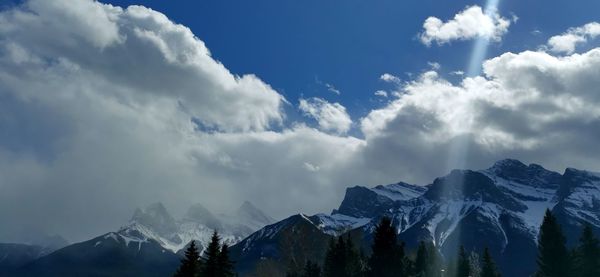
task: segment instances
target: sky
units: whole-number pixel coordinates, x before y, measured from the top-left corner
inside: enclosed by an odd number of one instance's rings
[[[277,219],[297,213],[329,212],[340,203],[346,187],[357,185],[372,186],[402,181],[425,185],[454,168],[482,169],[503,158],[515,158],[561,172],[568,167],[600,171],[600,108],[600,38],[599,1],[386,1],[343,0],[321,1],[153,1],[30,0],[0,2],[0,223],[0,241],[26,241],[42,234],[58,234],[75,242],[111,231],[126,223],[135,208],[162,201],[176,216],[198,202],[217,212],[234,209],[247,199]]]

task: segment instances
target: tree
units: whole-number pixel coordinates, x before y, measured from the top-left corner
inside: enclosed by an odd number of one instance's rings
[[[574,259],[575,261],[575,269],[574,270],[577,276],[584,277],[600,276],[600,249],[598,240],[594,236],[592,228],[589,224],[585,224],[580,238],[579,240],[579,244],[576,250]]]
[[[358,276],[362,271],[362,265],[361,258],[357,250],[354,246],[350,238],[345,239],[341,235],[337,240],[333,239],[331,240],[327,251],[325,257],[323,272],[324,277],[349,277]]]
[[[481,261],[479,254],[475,251],[471,251],[470,255],[469,256],[469,260],[471,272],[470,276],[473,277],[481,277]]]
[[[384,217],[377,226],[374,235],[374,239],[372,247],[372,253],[368,263],[369,267],[367,275],[371,277],[385,277],[400,276],[404,275],[403,269],[404,249],[404,244],[399,244],[397,240],[396,230],[392,225],[391,219]]]
[[[199,274],[201,266],[200,256],[198,250],[195,245],[195,242],[192,240],[188,248],[186,249],[184,259],[181,260],[181,264],[174,275],[174,277],[195,277]]]
[[[318,264],[314,263],[309,260],[305,264],[301,277],[321,277],[321,269]]]
[[[429,265],[429,260],[427,247],[424,241],[420,241],[417,251],[415,262],[414,272],[416,277],[422,277],[426,276],[426,272]]]
[[[342,259],[342,253],[338,250],[343,247],[340,244],[340,238],[338,238],[338,241],[332,238],[329,243],[329,247],[328,248],[325,256],[324,267],[323,271],[325,277],[336,277],[343,276],[342,271],[343,265],[340,265],[343,263]]]
[[[538,269],[536,276],[541,277],[560,277],[569,276],[570,266],[570,259],[568,251],[565,245],[566,240],[556,219],[550,210],[546,210],[543,222],[540,228],[538,240],[538,255],[537,259]]]
[[[219,277],[219,258],[221,250],[220,247],[220,238],[217,232],[215,230],[208,245],[204,254],[204,265],[202,269],[202,277]]]
[[[483,254],[482,260],[481,277],[499,277],[501,276],[497,269],[495,263],[492,258],[488,248],[486,247]]]
[[[413,272],[414,276],[419,277],[436,277],[440,276],[441,266],[441,258],[434,245],[430,242],[420,241],[417,251],[414,263],[414,268]]]
[[[457,277],[470,277],[471,273],[471,267],[469,259],[467,255],[463,246],[460,246],[457,265],[456,276]]]
[[[234,263],[230,260],[229,255],[229,250],[228,245],[224,243],[221,248],[217,261],[217,276],[220,277],[230,277],[235,276],[234,269]]]

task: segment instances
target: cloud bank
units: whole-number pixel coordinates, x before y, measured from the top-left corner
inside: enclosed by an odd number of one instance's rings
[[[600,47],[581,54],[557,56],[541,51],[506,53],[485,62],[483,76],[462,78],[454,84],[432,69],[404,83],[388,73],[380,78],[397,86],[382,106],[370,111],[354,123],[342,105],[317,98],[301,99],[300,110],[316,122],[316,129],[306,122],[288,121],[282,107],[287,101],[259,77],[252,75],[237,76],[213,58],[204,43],[185,27],[174,23],[161,13],[139,6],[121,8],[86,0],[52,1],[32,0],[0,13],[0,223],[0,241],[22,241],[28,230],[60,234],[75,242],[114,229],[126,221],[135,207],[162,200],[177,213],[198,201],[213,209],[233,208],[246,199],[252,201],[275,217],[283,217],[300,211],[308,213],[327,211],[340,202],[345,187],[353,185],[375,185],[401,181],[426,184],[458,164],[471,168],[484,168],[499,159],[511,157],[542,164],[558,171],[568,166],[597,170],[600,166],[597,139],[600,135],[600,93]],[[359,129],[357,138],[346,134],[353,124]]]

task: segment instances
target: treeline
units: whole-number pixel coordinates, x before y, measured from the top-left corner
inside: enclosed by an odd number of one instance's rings
[[[331,241],[324,259],[320,264],[308,260],[301,271],[289,271],[286,277],[443,277],[500,277],[501,275],[488,249],[484,248],[481,254],[473,252],[469,253],[461,246],[458,250],[457,258],[452,262],[445,262],[436,247],[430,242],[421,241],[415,255],[406,255],[404,243],[398,241],[396,231],[389,218],[383,218],[378,225],[374,233],[374,239],[371,247],[372,253],[367,257],[355,246],[349,237],[341,236]],[[562,232],[561,228],[553,214],[547,209],[538,237],[538,252],[537,261],[538,269],[534,277],[600,277],[600,248],[599,241],[595,238],[590,225],[584,225],[578,246],[570,250],[566,246],[566,239]]]
[[[349,237],[340,236],[335,240],[331,239],[322,267],[312,261],[308,261],[303,269],[299,272],[288,271],[287,277],[397,277],[401,276],[428,277],[446,277],[451,276],[470,277],[496,277],[500,276],[488,250],[486,248],[481,259],[475,254],[467,255],[464,248],[460,248],[457,262],[447,266],[433,243],[421,241],[415,255],[410,256],[406,254],[404,243],[397,240],[397,232],[390,219],[384,217],[376,227],[371,248],[371,255],[367,257],[355,246]]]
[[[367,256],[355,245],[349,236],[340,236],[336,239],[331,239],[324,260],[319,262],[309,260],[301,270],[287,271],[287,277],[500,277],[501,275],[488,249],[484,248],[482,253],[468,252],[461,246],[458,250],[457,259],[446,263],[433,243],[421,241],[415,253],[411,255],[406,255],[404,243],[398,240],[397,232],[390,219],[384,217],[376,227],[371,248],[371,255]],[[592,228],[589,224],[584,225],[578,245],[573,249],[567,249],[566,239],[555,216],[547,209],[538,237],[538,254],[536,259],[538,267],[535,277],[600,277],[600,243],[593,233]],[[174,277],[227,277],[236,276],[233,262],[230,260],[228,246],[220,243],[220,239],[216,231],[202,258],[192,240]]]
[[[236,276],[234,269],[234,263],[230,260],[228,244],[220,244],[220,238],[216,230],[211,237],[211,241],[204,252],[202,258],[193,240],[185,252],[185,257],[182,259],[181,264],[173,276],[176,277],[229,277]]]

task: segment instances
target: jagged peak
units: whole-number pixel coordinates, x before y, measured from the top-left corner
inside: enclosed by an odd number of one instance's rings
[[[520,160],[508,158],[507,159],[503,159],[495,162],[489,169],[503,170],[510,169],[522,169],[527,168],[527,165],[520,161]]]
[[[139,224],[150,228],[160,234],[168,234],[173,232],[177,229],[177,225],[175,220],[170,214],[163,204],[159,202],[148,205],[145,209],[137,208],[134,213],[130,222],[132,224]]]
[[[507,180],[530,186],[536,187],[551,188],[556,189],[560,180],[561,176],[559,173],[552,171],[546,169],[540,165],[531,163],[533,164],[526,165],[520,161],[515,159],[505,159],[497,162],[491,167],[481,172],[483,172],[489,175],[493,175],[501,178]]]
[[[220,220],[209,210],[200,203],[197,203],[190,206],[187,211],[184,217],[184,220],[198,223],[206,225],[209,228],[218,230],[222,229],[222,224]]]
[[[163,204],[158,202],[147,205],[144,209],[136,208],[132,217],[132,221],[137,221],[144,218],[153,218],[160,219],[169,220],[173,219],[174,220]]]
[[[274,219],[269,216],[264,212],[249,201],[244,201],[237,211],[237,216],[246,220],[252,220],[257,221],[263,224],[269,224],[275,221]]]

